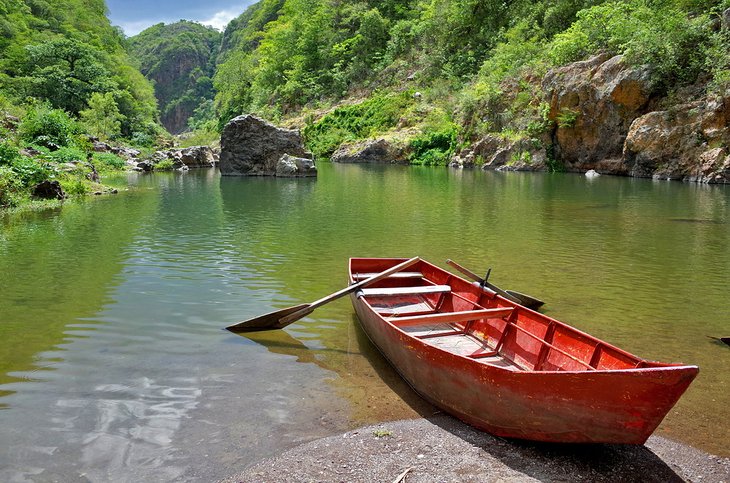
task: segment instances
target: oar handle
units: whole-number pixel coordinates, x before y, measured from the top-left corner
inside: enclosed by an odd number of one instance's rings
[[[462,266],[456,262],[448,258],[445,262],[463,274],[475,281],[482,283],[485,281],[482,277]]]
[[[522,303],[519,299],[508,293],[496,286],[490,283],[473,272],[455,262],[455,261],[449,259],[445,262],[459,271],[473,280],[480,283],[484,287],[485,287],[507,299],[513,302],[520,304]]]
[[[307,307],[281,318],[279,323],[283,326],[307,315],[319,307],[350,293],[354,292],[368,285],[378,281],[404,269],[420,261],[420,257],[414,257],[384,271],[374,275],[355,284],[350,285],[343,289],[318,300],[312,303]]]

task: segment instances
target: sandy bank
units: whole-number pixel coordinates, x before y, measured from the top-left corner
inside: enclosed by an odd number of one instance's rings
[[[593,445],[554,445],[505,440],[476,430],[448,416],[439,415],[432,418],[391,422],[362,428],[340,435],[317,440],[289,450],[277,457],[265,460],[223,481],[260,482],[268,481],[287,482],[320,481],[325,482],[444,482],[448,481],[471,482],[511,481],[672,482],[686,481],[730,483],[730,459],[712,456],[690,447],[659,437],[651,437],[645,446]]]

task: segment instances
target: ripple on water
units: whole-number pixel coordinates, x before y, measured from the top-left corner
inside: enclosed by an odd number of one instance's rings
[[[199,470],[215,479],[235,465],[243,466],[293,444],[357,424],[417,415],[419,401],[380,357],[357,326],[347,300],[337,301],[282,331],[243,338],[222,330],[224,326],[279,308],[314,300],[344,287],[347,256],[423,256],[439,264],[450,257],[477,271],[492,266],[496,283],[547,299],[546,312],[644,357],[700,363],[701,375],[671,415],[666,434],[714,449],[728,428],[707,422],[727,420],[727,349],[705,338],[728,327],[726,290],[730,283],[730,236],[726,223],[670,219],[727,220],[728,197],[719,190],[688,191],[688,187],[603,177],[588,184],[580,176],[461,173],[458,180],[439,170],[326,165],[316,183],[279,182],[272,180],[222,180],[209,174],[139,177],[155,189],[107,201],[105,210],[93,211],[94,202],[67,218],[59,215],[35,222],[35,229],[0,235],[0,313],[14,307],[12,326],[33,332],[19,340],[48,339],[9,371],[17,381],[2,388],[0,460],[14,462],[0,470],[0,480],[26,479],[72,481],[82,478],[106,481],[201,480]],[[131,216],[128,203],[140,199],[139,210]],[[78,267],[73,277],[58,276],[71,268]]]

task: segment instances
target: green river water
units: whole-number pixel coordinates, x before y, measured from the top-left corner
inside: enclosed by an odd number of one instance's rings
[[[730,456],[730,348],[710,338],[730,335],[730,188],[612,177],[590,179],[574,174],[501,173],[430,168],[321,164],[319,179],[221,178],[216,171],[123,176],[114,182],[131,188],[118,195],[68,204],[57,210],[0,217],[0,481],[188,481],[216,479],[293,445],[365,424],[434,413],[392,371],[362,333],[347,298],[329,304],[286,330],[243,337],[221,330],[224,326],[275,309],[313,300],[344,287],[348,256],[420,256],[444,267],[448,257],[480,273],[492,267],[492,282],[546,299],[544,312],[645,358],[700,365],[700,375],[656,433],[722,456]]]

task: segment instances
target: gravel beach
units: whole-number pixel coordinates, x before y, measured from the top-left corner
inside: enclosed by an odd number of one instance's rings
[[[481,432],[446,415],[438,415],[427,419],[405,420],[374,425],[318,440],[291,449],[276,457],[262,461],[223,481],[227,483],[236,482],[478,482],[556,481],[565,482],[697,482],[730,483],[730,459],[717,457],[661,437],[652,436],[644,446],[612,445],[560,445],[508,440]]]

